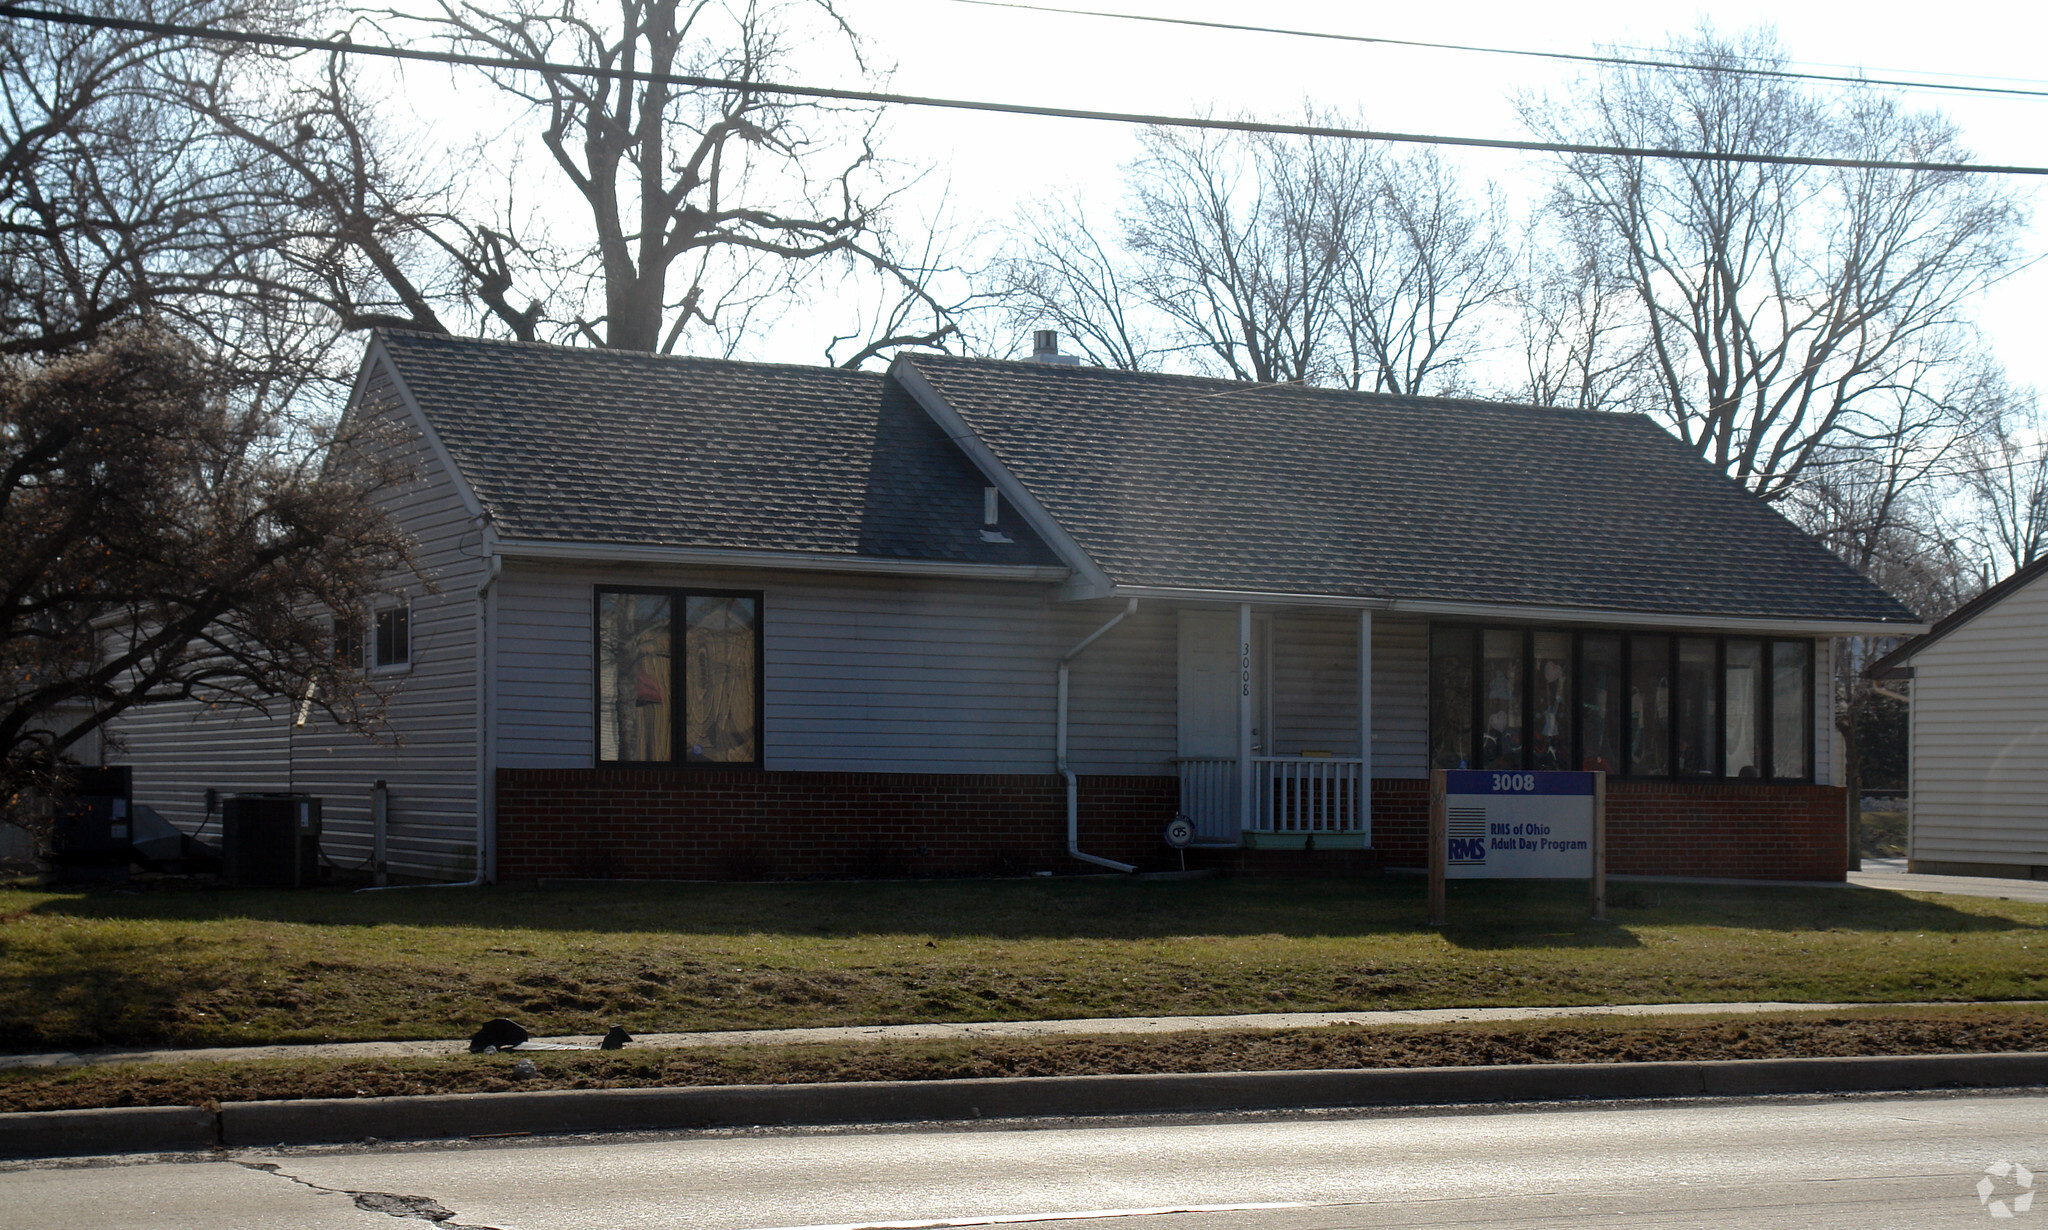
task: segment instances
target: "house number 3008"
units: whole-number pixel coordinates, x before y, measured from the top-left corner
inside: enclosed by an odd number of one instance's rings
[[[1241,694],[1248,697],[1250,693],[1251,673],[1251,647],[1248,641],[1241,645]]]

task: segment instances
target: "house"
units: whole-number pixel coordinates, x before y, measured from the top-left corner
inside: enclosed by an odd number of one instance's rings
[[[1831,637],[1923,631],[1915,616],[1645,418],[1133,373],[1075,365],[903,355],[883,374],[385,333],[371,341],[348,412],[385,417],[409,439],[418,478],[392,497],[435,583],[396,591],[342,640],[392,696],[393,747],[321,727],[165,708],[124,724],[138,795],[190,826],[205,822],[204,791],[292,788],[324,797],[331,859],[408,875],[512,880],[1018,873],[1179,865],[1160,834],[1178,812],[1195,823],[1191,864],[1358,870],[1422,865],[1430,767],[1607,769],[1612,871],[1816,879],[1844,876],[1847,820],[1825,687]]]
[[[1871,665],[1868,674],[1881,679],[1909,679],[1909,868],[1916,872],[2024,878],[2048,878],[2048,558],[2027,566]]]

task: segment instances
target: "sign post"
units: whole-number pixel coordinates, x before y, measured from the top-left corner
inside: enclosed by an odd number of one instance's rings
[[[1593,863],[1591,890],[1593,919],[1603,921],[1606,917],[1606,853],[1605,830],[1606,771],[1595,771],[1594,775]]]
[[[1450,878],[1588,879],[1593,918],[1605,918],[1605,773],[1597,772],[1434,770],[1432,776],[1429,834],[1430,926],[1446,925],[1445,881]]]
[[[1447,909],[1445,884],[1446,868],[1447,815],[1446,770],[1432,770],[1429,821],[1429,926],[1445,926]]]

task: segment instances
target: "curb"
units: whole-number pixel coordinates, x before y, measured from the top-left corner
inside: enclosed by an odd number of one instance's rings
[[[374,1137],[381,1140],[993,1119],[1670,1098],[2048,1086],[2048,1051],[1911,1057],[1869,1057],[1056,1077],[494,1093],[228,1103],[215,1112],[193,1108],[146,1108],[0,1114],[0,1159],[343,1143]]]

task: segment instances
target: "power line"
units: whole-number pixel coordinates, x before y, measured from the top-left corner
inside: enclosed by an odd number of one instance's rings
[[[2048,90],[1901,79],[1883,79],[1851,74],[1833,74],[1604,55],[1434,42],[1091,9],[1025,3],[1020,0],[950,0],[965,5],[1178,26],[1241,33],[1253,33],[1331,41],[1534,58],[1613,66],[1659,68],[1835,83],[2048,98]]]
[[[0,16],[68,25],[228,43],[554,75],[656,83],[695,88],[840,101],[1117,123],[1129,125],[1532,152],[1705,162],[1984,175],[2048,176],[2048,166],[2008,165],[1786,155],[1404,133],[1332,126],[1111,111],[912,95],[896,93],[596,67],[545,60],[424,50],[335,39],[320,39],[86,15],[0,4]]]

